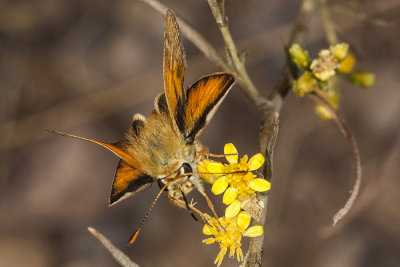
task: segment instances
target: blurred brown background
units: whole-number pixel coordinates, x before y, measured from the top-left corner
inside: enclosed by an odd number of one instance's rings
[[[107,200],[117,161],[116,157],[104,149],[88,143],[48,134],[44,129],[49,128],[110,142],[118,141],[135,113],[150,114],[156,94],[162,90],[162,72],[163,18],[141,2],[133,0],[97,1],[41,0],[33,1],[0,1],[0,266],[118,266],[87,230],[88,225],[95,227],[142,266],[211,266],[218,252],[217,245],[202,245],[202,226],[191,218],[185,211],[172,206],[165,196],[157,203],[134,247],[124,246],[159,189],[155,186],[111,208],[107,208]],[[332,11],[340,39],[348,42],[358,59],[358,67],[373,71],[377,76],[377,85],[365,91],[342,81],[341,111],[358,141],[363,165],[364,179],[360,199],[350,216],[333,235],[326,237],[324,229],[331,224],[333,214],[344,204],[353,183],[354,171],[348,146],[335,124],[321,121],[314,113],[314,105],[308,98],[298,99],[291,93],[286,97],[281,114],[280,132],[276,146],[273,185],[270,196],[267,233],[263,255],[265,266],[400,266],[400,183],[399,179],[400,47],[399,27],[400,5],[397,0],[334,1],[335,7]],[[281,39],[287,37],[301,1],[230,0],[225,4],[232,34],[239,48],[248,50],[247,66],[250,75],[263,95],[267,95],[276,81],[284,61]],[[233,142],[241,153],[256,154],[258,150],[259,119],[256,111],[236,85],[200,139],[215,153],[221,153],[225,142]],[[214,45],[222,50],[222,41],[206,1],[175,1],[162,2],[184,17]],[[204,74],[219,70],[183,37],[188,61],[186,85]],[[320,49],[326,47],[319,15],[317,11],[311,19],[304,45],[314,57]],[[222,266],[237,266],[237,262],[225,258]],[[197,193],[193,193],[189,196],[205,205]]]

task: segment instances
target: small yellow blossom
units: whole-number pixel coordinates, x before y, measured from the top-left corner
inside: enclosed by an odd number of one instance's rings
[[[312,71],[315,77],[322,81],[326,81],[331,77],[335,75],[335,69],[339,67],[339,64],[337,60],[333,55],[331,51],[327,49],[326,49],[319,51],[319,57],[313,60],[310,66],[310,68]]]
[[[338,71],[344,74],[346,74],[350,73],[353,69],[355,65],[356,61],[355,57],[350,53],[348,53],[348,54],[344,59],[344,60],[340,62],[340,67],[339,65]]]
[[[313,92],[315,88],[317,85],[317,81],[310,72],[306,71],[301,75],[299,79],[298,78],[294,84],[293,89],[293,90],[296,94],[298,97],[302,97],[307,93]]]
[[[350,81],[354,84],[363,87],[369,87],[375,84],[376,80],[376,77],[374,73],[365,71],[359,71],[350,75]]]
[[[310,63],[309,55],[307,51],[303,50],[299,44],[295,43],[290,47],[289,52],[291,54],[292,58],[295,63],[299,68],[304,70],[307,69]]]
[[[224,164],[208,160],[208,159],[203,160],[199,163],[200,169],[198,168],[199,176],[207,181],[214,181],[211,189],[214,194],[217,195],[224,193],[223,200],[223,204],[230,205],[237,199],[241,201],[241,202],[249,198],[256,192],[264,192],[269,190],[271,185],[268,181],[257,177],[257,176],[251,172],[254,171],[262,167],[265,161],[263,155],[259,153],[255,155],[248,160],[248,156],[246,155],[239,160],[237,149],[233,144],[229,143],[224,146],[224,153],[226,154],[226,158],[229,164]],[[215,174],[217,177],[209,178]],[[208,172],[204,172],[205,169]]]
[[[207,244],[219,243],[220,251],[214,263],[220,266],[225,255],[229,248],[229,257],[233,257],[236,254],[238,262],[243,261],[243,253],[241,248],[241,244],[242,236],[253,237],[259,236],[263,234],[263,230],[262,226],[253,226],[249,228],[251,218],[248,214],[244,212],[240,212],[240,213],[231,218],[223,217],[219,218],[219,223],[217,219],[206,215],[209,223],[204,225],[203,230],[203,234],[208,235],[214,235],[214,237],[208,238],[202,241]]]
[[[331,51],[333,55],[339,62],[343,60],[347,57],[348,53],[348,51],[349,45],[346,43],[339,43],[341,44],[337,44],[330,47],[330,51]]]

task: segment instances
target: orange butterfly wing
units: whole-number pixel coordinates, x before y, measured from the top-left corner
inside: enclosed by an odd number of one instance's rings
[[[135,193],[144,189],[151,185],[153,181],[153,178],[145,174],[139,170],[130,166],[122,160],[120,160],[118,165],[112,186],[112,188],[109,200],[109,205],[112,205],[122,200],[135,194]]]
[[[178,25],[172,12],[168,9],[166,16],[166,21],[164,31],[164,43],[163,66],[164,85],[166,101],[168,105],[169,114],[172,121],[173,127],[177,134],[183,129],[183,122],[185,103],[185,92],[183,87],[183,83],[185,70],[185,54],[183,46],[181,42]]]
[[[190,143],[194,142],[195,138],[199,135],[212,117],[220,104],[229,91],[236,79],[235,74],[228,72],[223,72],[219,73],[216,73],[204,76],[190,86],[187,92],[187,102],[184,120],[184,129],[183,133],[187,142]]]

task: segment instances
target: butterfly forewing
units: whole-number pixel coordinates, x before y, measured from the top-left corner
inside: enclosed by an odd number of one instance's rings
[[[193,142],[207,124],[226,95],[235,81],[235,74],[227,72],[223,72],[221,73],[215,73],[203,77],[191,85],[187,91],[187,103],[185,111],[184,126],[184,134],[185,138],[188,143]]]
[[[174,128],[177,133],[183,129],[183,123],[185,103],[185,94],[183,84],[185,69],[185,53],[181,42],[178,25],[174,16],[171,11],[168,10],[166,16],[166,20],[164,32],[164,43],[163,66],[164,81],[165,95],[170,115]]]

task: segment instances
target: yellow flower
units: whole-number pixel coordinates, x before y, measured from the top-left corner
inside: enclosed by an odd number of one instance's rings
[[[317,81],[310,72],[306,71],[301,75],[299,79],[298,78],[294,84],[293,89],[293,90],[296,94],[298,97],[302,97],[307,93],[313,92],[315,88],[317,85]]]
[[[203,228],[203,234],[208,235],[213,235],[213,237],[203,240],[203,243],[207,244],[211,244],[218,242],[220,247],[220,251],[214,263],[220,266],[225,255],[229,248],[229,257],[233,257],[236,253],[238,262],[243,261],[243,255],[241,245],[242,236],[253,237],[259,236],[263,234],[263,230],[262,226],[253,226],[249,228],[251,218],[250,215],[244,212],[241,212],[230,218],[224,217],[219,218],[219,223],[218,220],[206,214],[208,220],[208,224],[205,224]]]
[[[339,61],[340,61],[344,60],[347,56],[348,55],[348,51],[349,45],[346,43],[339,43],[341,44],[337,44],[330,47],[330,51],[331,51],[334,57],[335,58]]]
[[[338,61],[337,60],[333,55],[331,51],[327,49],[326,49],[319,51],[319,57],[313,60],[310,66],[310,68],[312,71],[315,77],[322,81],[326,81],[331,77],[335,75],[335,69],[339,67]]]
[[[261,192],[268,191],[271,186],[270,182],[260,178],[255,178],[258,177],[251,172],[258,169],[263,165],[265,160],[261,153],[256,154],[248,160],[247,154],[239,160],[237,150],[233,144],[230,143],[225,145],[224,150],[228,164],[224,164],[217,162],[211,161],[207,159],[202,161],[199,165],[198,170],[200,177],[207,181],[213,181],[212,192],[216,195],[224,193],[223,200],[223,204],[230,205],[237,199],[243,201],[251,197],[256,191]],[[208,173],[204,172],[205,169]]]
[[[339,72],[346,74],[350,73],[353,69],[355,65],[356,61],[355,57],[350,53],[348,53],[348,54],[344,59],[344,60],[340,62],[340,65],[338,69]]]

